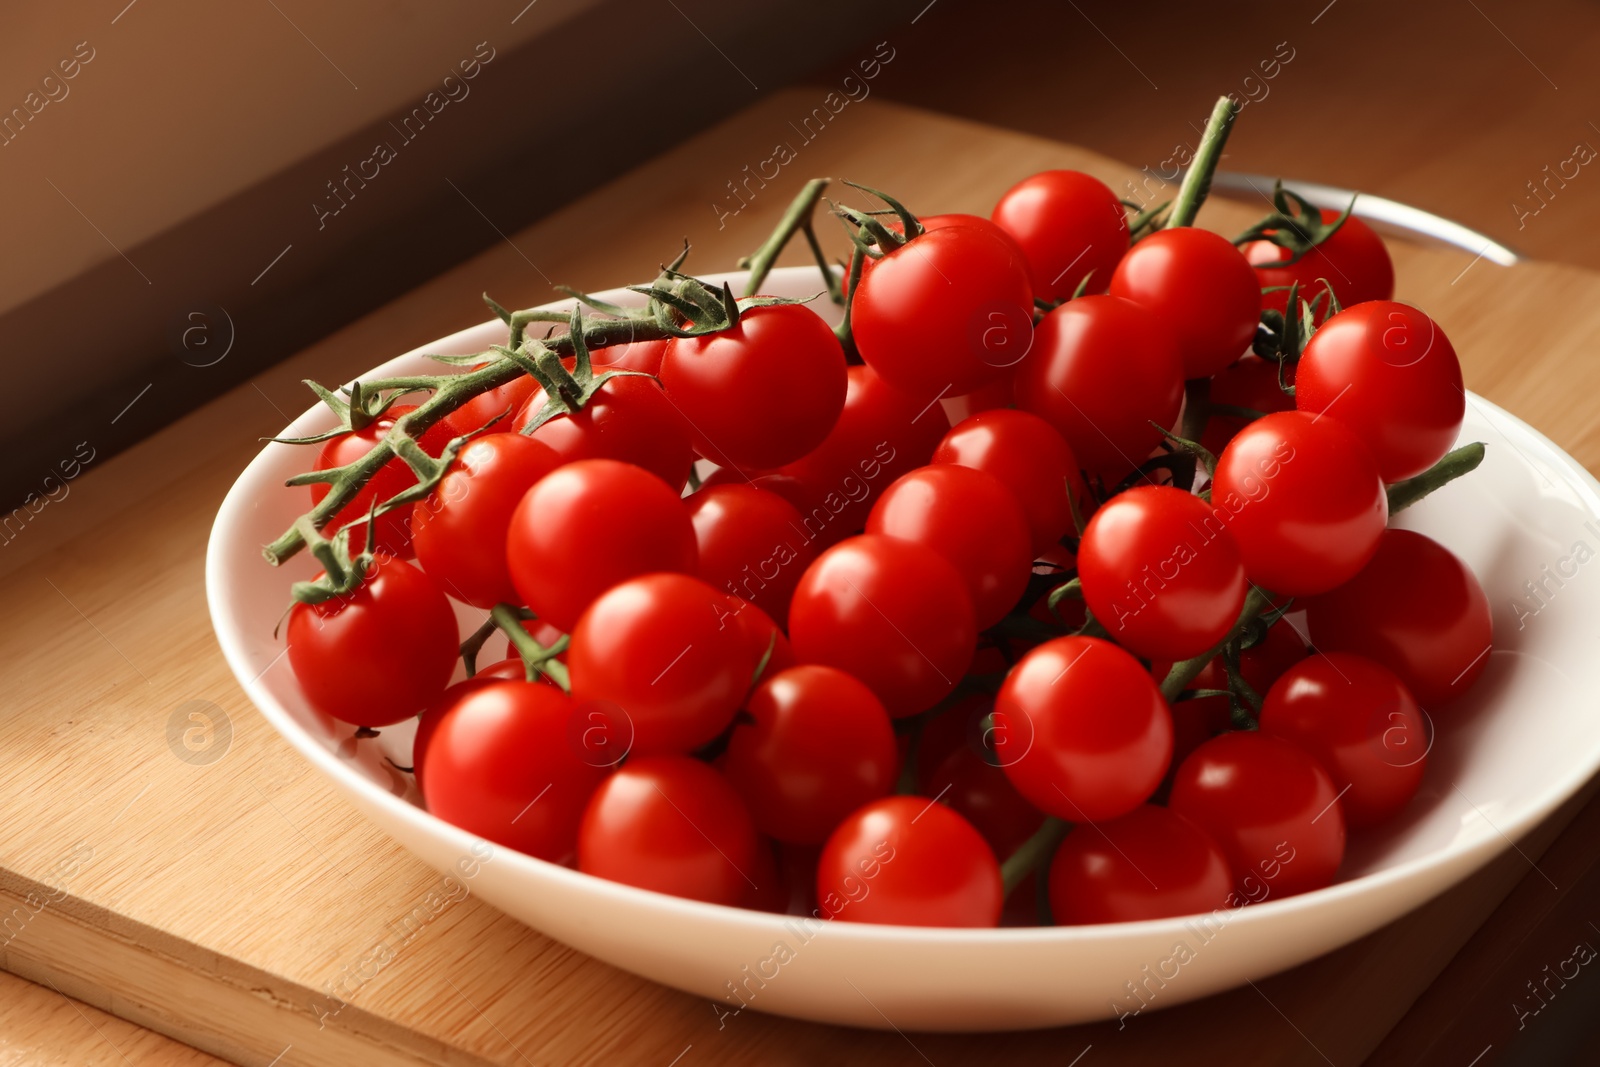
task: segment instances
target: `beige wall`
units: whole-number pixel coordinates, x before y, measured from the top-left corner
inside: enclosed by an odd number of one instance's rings
[[[133,0],[94,0],[90,3],[9,0],[0,6],[0,119],[21,108],[30,118],[0,125],[0,215],[5,221],[0,264],[0,311],[5,311],[95,264],[131,251],[146,239],[367,124],[421,100],[484,41],[502,55],[599,0],[493,0],[460,4],[414,0]]]

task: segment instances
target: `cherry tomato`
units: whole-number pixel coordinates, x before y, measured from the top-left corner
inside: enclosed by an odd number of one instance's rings
[[[1077,825],[1062,841],[1049,868],[1049,892],[1052,914],[1057,923],[1066,925],[1140,921],[1221,910],[1230,906],[1233,878],[1226,858],[1217,845],[1196,824],[1166,808],[1143,804],[1111,822]]]
[[[1210,404],[1246,409],[1262,415],[1294,409],[1294,398],[1284,392],[1279,383],[1279,365],[1275,362],[1250,354],[1212,376],[1209,394]],[[1208,419],[1199,442],[1214,455],[1219,455],[1238,432],[1251,419],[1226,413],[1212,413]]]
[[[427,748],[433,732],[446,713],[465,695],[497,681],[525,681],[526,673],[522,661],[514,656],[479,669],[472,677],[450,685],[419,716],[413,741],[412,770],[419,789],[425,792],[424,769]]]
[[[1306,643],[1288,620],[1279,620],[1268,628],[1257,643],[1241,650],[1239,658],[1239,673],[1259,698],[1264,697],[1274,684],[1288,669],[1308,656]],[[1174,769],[1202,742],[1231,728],[1232,708],[1227,696],[1210,696],[1178,701],[1172,705],[1174,728]],[[1218,656],[1205,665],[1188,688],[1226,690],[1230,687],[1223,656]],[[1158,679],[1164,678],[1171,665],[1162,665],[1160,672],[1152,675]]]
[[[1167,326],[1138,304],[1112,296],[1087,296],[1068,302],[1044,316],[1036,328],[1033,348],[1016,371],[1015,390],[1018,407],[1043,417],[1064,437],[1081,466],[1093,473],[1116,479],[1137,467],[1163,438],[1156,426],[1170,427],[1176,422],[1184,394],[1183,366]]]
[[[735,726],[729,741],[724,773],[744,798],[759,830],[785,842],[821,844],[845,817],[866,803],[887,795],[893,787],[898,763],[894,730],[882,704],[867,687],[846,673],[827,666],[805,665],[781,671],[756,688],[744,706],[751,720]]]
[[[426,778],[420,780],[428,810],[455,825],[494,842],[558,864],[570,861],[577,843],[579,824],[592,793],[610,770],[585,761],[582,751],[570,743],[573,701],[553,686],[514,680],[494,680],[470,689],[437,713],[426,740]]]
[[[840,668],[865,682],[895,718],[910,715],[933,706],[953,689],[970,664],[976,640],[973,610],[962,576],[930,547],[871,534],[851,538],[824,552],[802,576],[790,609],[789,631],[796,655],[802,663],[818,663]]]
[[[352,546],[361,546],[366,538],[365,520],[374,500],[380,503],[416,485],[417,479],[411,468],[398,456],[388,461],[321,530],[327,537],[347,525],[358,524],[352,535]],[[342,434],[323,443],[314,466],[316,470],[327,470],[346,465],[362,458],[385,436],[401,416],[415,409],[415,405],[397,404],[359,430]],[[376,548],[390,555],[406,559],[412,555],[410,521],[414,505],[404,505],[377,517],[373,525]],[[421,436],[419,443],[430,456],[438,457],[449,441],[461,433],[453,415],[441,420]],[[326,483],[312,483],[309,488],[313,504],[319,503],[328,495],[329,487]]]
[[[798,511],[783,497],[747,483],[707,485],[685,499],[698,541],[699,576],[713,586],[746,599],[774,618],[786,618],[792,594],[801,574],[817,555],[817,546],[807,534]]]
[[[307,701],[315,710],[347,723],[372,728],[394,724],[417,714],[444,691],[458,656],[458,630],[449,601],[434,580],[404,561],[378,553],[362,585],[349,594],[314,604],[296,603],[289,613],[286,634],[288,659]]]
[[[1357,829],[1382,823],[1400,811],[1414,797],[1424,773],[1430,740],[1427,725],[1414,699],[1397,676],[1371,660],[1344,652],[1312,656],[1291,668],[1267,694],[1260,716],[1260,731],[1289,740],[1316,757],[1333,781],[1348,828]]]
[[[992,220],[1020,244],[1029,265],[1034,293],[1038,298],[1054,302],[1071,298],[1085,277],[1089,278],[1087,293],[1105,293],[1115,268],[1129,247],[1129,228],[1125,208],[1110,188],[1092,176],[1073,170],[1053,170],[1037,173],[1016,184],[1001,197],[992,214]]]
[[[1237,542],[1250,581],[1284,597],[1322,593],[1352,578],[1376,552],[1387,521],[1387,499],[1376,465],[1359,436],[1334,418],[1295,411],[1267,415],[1242,429],[1219,457],[1212,488],[1212,507]]]
[[[459,452],[457,464],[446,473],[433,493],[414,508],[411,520],[413,540],[419,563],[448,592],[467,603],[484,608],[519,599],[508,572],[503,551],[484,551],[484,546],[504,545],[516,505],[531,486],[562,463],[550,447],[517,434],[499,432],[472,440]]]
[[[663,573],[634,578],[612,587],[585,612],[573,632],[568,661],[573,697],[579,702],[605,702],[620,708],[633,727],[633,753],[685,753],[712,740],[728,726],[750,687],[758,660],[736,620],[728,597],[689,575]]]
[[[690,426],[692,439],[698,452],[719,465],[753,469],[770,469],[798,459],[818,446],[831,430],[843,407],[847,381],[845,357],[833,332],[815,312],[800,304],[754,307],[743,311],[736,326],[707,335],[674,339],[668,344],[661,366],[661,383]]]
[[[985,220],[976,219],[927,231],[879,258],[860,280],[851,300],[852,333],[863,360],[894,387],[923,402],[966,394],[1001,376],[1027,352],[1034,300],[1027,265],[1013,239]]]
[[[759,841],[755,827],[737,791],[711,766],[685,756],[661,756],[632,759],[603,782],[593,795],[579,828],[578,869],[586,873],[658,892],[713,903],[738,905],[761,886],[752,877],[757,870]]]
[[[934,927],[993,927],[998,923],[1004,899],[998,862],[980,834],[958,814],[925,797],[893,796],[872,802],[848,816],[826,841],[817,868],[817,897],[822,912],[830,918],[844,921]]]
[[[1330,286],[1343,308],[1371,300],[1389,300],[1394,294],[1394,266],[1381,238],[1362,220],[1351,215],[1333,235],[1292,264],[1278,266],[1291,256],[1290,252],[1266,240],[1249,242],[1242,251],[1255,270],[1260,286],[1264,289],[1287,286],[1298,282],[1300,298],[1309,301]],[[1285,312],[1288,294],[1286,289],[1263,294],[1263,306]],[[1321,217],[1324,223],[1331,222],[1340,212],[1322,208]]]
[[[1296,406],[1300,411],[1333,415],[1359,435],[1377,461],[1382,480],[1393,483],[1422,473],[1447,453],[1455,441],[1463,421],[1466,402],[1459,361],[1447,337],[1427,315],[1404,304],[1384,300],[1355,305],[1326,320],[1306,346],[1295,373]]]
[[[516,415],[535,393],[540,392],[539,384],[531,375],[523,374],[507,383],[487,391],[469,400],[450,415],[451,422],[469,432],[487,426],[489,434],[511,433],[516,429]],[[473,371],[482,369],[490,364],[481,363],[471,367]]]
[[[1245,571],[1232,537],[1203,499],[1173,487],[1144,485],[1117,494],[1097,511],[1085,528],[1077,558],[1084,599],[1093,614],[1118,642],[1141,656],[1176,661],[1197,656],[1218,644],[1235,625],[1247,594]]]
[[[1006,678],[996,698],[992,737],[996,759],[1018,791],[1039,809],[1070,821],[1104,821],[1132,811],[1151,795],[1166,773],[1172,750],[1172,725],[1166,702],[1144,667],[1127,651],[1105,640],[1069,635],[1043,643],[1023,657]]]
[[[1468,690],[1487,666],[1494,638],[1490,607],[1481,585],[1468,567],[1444,546],[1415,531],[1391,529],[1384,531],[1375,554],[1363,570],[1343,586],[1306,602],[1308,628],[1315,647],[1324,652],[1350,652],[1370,658],[1396,673],[1424,709],[1444,704]]]
[[[541,618],[568,633],[595,597],[630,577],[660,571],[693,574],[698,561],[693,525],[681,499],[672,488],[645,469],[606,458],[573,462],[557,469],[529,490],[513,513],[505,547],[508,570],[520,598]]]
[[[1224,237],[1192,226],[1160,230],[1136,243],[1120,261],[1111,280],[1110,294],[1134,301],[1151,310],[1169,326],[1177,339],[1186,378],[1210,376],[1236,360],[1251,346],[1259,321],[1262,299],[1259,282],[1247,259]]]
[[[1000,621],[1021,598],[1031,573],[1032,547],[1027,517],[1016,498],[997,478],[974,468],[949,464],[937,464],[920,468],[894,481],[875,504],[867,522],[867,532],[915,542],[932,549],[954,566],[964,581],[974,609],[976,626],[983,630]]]
[[[1072,502],[1076,501],[1081,516],[1090,512],[1088,492],[1071,449],[1059,433],[1044,419],[1025,411],[1005,408],[980,412],[965,419],[946,434],[932,455],[933,464],[955,464],[980,470],[998,479],[1015,497],[1028,518],[1034,556],[1053,548],[1063,536],[1074,530]]]
[[[1252,902],[1285,897],[1331,885],[1344,856],[1346,829],[1335,788],[1325,769],[1309,753],[1288,741],[1255,731],[1225,733],[1200,746],[1178,769],[1169,802],[1171,810],[1192,820],[1220,847],[1229,860],[1237,891]]]
[[[958,227],[975,225],[1009,242],[1019,258],[1024,258],[1021,246],[1009,234],[993,225],[991,220],[975,215],[964,213],[945,213],[937,215],[921,216],[919,220],[925,232],[954,226]],[[903,226],[898,218],[891,216],[884,216],[879,219],[887,228],[897,234],[904,234]],[[878,260],[866,256],[861,262],[860,277],[864,277]],[[847,274],[842,283],[843,293],[848,297],[850,287]]]
[[[824,548],[862,530],[874,501],[894,479],[928,462],[933,450],[951,426],[940,404],[918,401],[886,384],[869,366],[850,366],[845,404],[836,424],[822,444],[807,456],[776,471],[774,480],[759,476],[755,484],[784,496],[800,511],[805,533]]]
[[[606,381],[580,411],[555,415],[528,435],[552,448],[564,463],[588,459],[610,459],[632,464],[652,472],[677,491],[686,483],[694,458],[686,422],[656,381],[637,375],[622,375]],[[547,399],[541,388],[535,391],[515,418],[519,430],[540,413]]]

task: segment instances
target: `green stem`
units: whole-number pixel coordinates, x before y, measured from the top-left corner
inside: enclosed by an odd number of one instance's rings
[[[744,292],[745,297],[757,294],[779,255],[796,233],[809,226],[814,209],[830,181],[827,177],[809,180],[786,210],[775,229],[758,250],[739,264],[749,268],[750,273]]]
[[[834,332],[842,347],[848,360],[859,364],[860,359],[854,344],[851,324],[853,300],[860,282],[865,256],[859,244],[853,250],[848,267],[844,301],[844,312],[841,320]],[[858,238],[864,240],[867,232],[863,227],[858,233]]]
[[[1221,96],[1215,105],[1202,137],[1193,162],[1184,178],[1164,228],[1172,228],[1192,225],[1209,192],[1213,176],[1220,161],[1222,150],[1238,113],[1236,106],[1228,96]]]
[[[1004,896],[1008,896],[1028,875],[1050,860],[1062,840],[1072,828],[1072,824],[1052,816],[1046,818],[1040,828],[1001,864],[1001,872]]]
[[[522,377],[527,371],[515,360],[504,356],[468,373],[408,377],[363,383],[366,391],[395,388],[435,390],[428,399],[396,420],[394,426],[361,458],[330,473],[329,493],[306,514],[314,528],[323,529],[397,453],[396,444],[408,438],[414,440],[473,398]],[[590,320],[585,327],[585,340],[590,348],[635,341],[665,339],[673,335],[658,323],[636,320]],[[277,566],[307,546],[303,531],[297,522],[262,550],[264,557]],[[560,335],[542,343],[559,355],[571,354],[575,345],[570,335]]]
[[[570,681],[566,666],[555,658],[568,647],[569,638],[565,635],[548,649],[532,637],[522,624],[524,618],[518,608],[502,603],[491,609],[491,618],[512,643],[524,663],[526,680],[530,682],[535,681],[538,674],[543,673],[564,691],[570,693]]]
[[[1175,701],[1178,696],[1209,662],[1222,652],[1229,642],[1237,637],[1263,610],[1272,606],[1269,593],[1252,584],[1237,621],[1228,634],[1211,649],[1199,656],[1174,664],[1160,686],[1161,692],[1169,703]]]
[[[1417,502],[1452,481],[1476,469],[1485,457],[1485,445],[1479,441],[1454,449],[1421,475],[1387,486],[1388,509],[1391,516]]]

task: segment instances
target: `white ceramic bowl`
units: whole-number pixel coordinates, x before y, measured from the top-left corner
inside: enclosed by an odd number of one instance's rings
[[[291,579],[309,576],[314,564],[304,553],[279,570],[267,566],[258,552],[307,505],[303,491],[285,490],[283,480],[310,463],[307,450],[269,443],[241,475],[219,511],[207,552],[207,596],[221,648],[247,694],[273,726],[364,813],[424,862],[464,878],[470,890],[535,929],[608,962],[723,1005],[872,1028],[983,1030],[1054,1026],[1170,1006],[1286,969],[1354,940],[1435,896],[1489,860],[1572,795],[1600,766],[1600,715],[1580,679],[1600,642],[1600,567],[1587,561],[1600,547],[1600,484],[1549,440],[1497,406],[1471,396],[1462,439],[1488,442],[1488,456],[1480,470],[1401,515],[1399,522],[1443,541],[1475,569],[1493,604],[1497,642],[1486,674],[1463,703],[1442,713],[1421,793],[1397,823],[1353,842],[1339,883],[1315,893],[1253,904],[1219,916],[1075,928],[948,930],[809,921],[682,900],[612,883],[484,843],[423,811],[409,778],[388,767],[384,753],[409,766],[410,726],[388,728],[379,740],[350,744],[352,729],[308,709],[273,633]],[[505,338],[504,326],[490,321],[389,361],[367,378],[437,370],[424,352],[469,353]],[[774,271],[764,291],[807,298],[819,289],[814,269]],[[303,414],[283,434],[299,437],[333,425],[320,406]],[[639,298],[620,289],[602,296],[622,304]],[[1544,583],[1540,600],[1529,599],[1527,582]]]

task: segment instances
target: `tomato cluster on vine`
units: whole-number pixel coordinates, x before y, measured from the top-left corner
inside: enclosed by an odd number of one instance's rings
[[[1320,212],[1280,191],[1275,215],[1235,243],[1191,224],[1199,196],[1186,187],[1169,213],[1136,216],[1093,176],[1052,170],[1021,181],[985,217],[839,209],[856,238],[843,276],[822,264],[847,316],[837,330],[803,302],[737,300],[670,271],[677,288],[650,290],[660,336],[589,348],[575,316],[576,355],[509,346],[484,355],[531,365],[442,415],[347,499],[310,539],[329,570],[288,614],[288,657],[310,706],[365,733],[418,718],[413,771],[427,809],[476,835],[607,879],[703,901],[863,922],[937,926],[1118,922],[1199,912],[1319,889],[1338,878],[1348,836],[1396,817],[1420,791],[1435,726],[1484,669],[1492,642],[1488,604],[1471,570],[1438,542],[1389,525],[1390,513],[1471,467],[1482,446],[1451,452],[1464,417],[1461,366],[1438,324],[1393,297],[1393,269],[1381,239],[1349,212]],[[364,408],[352,398],[345,427],[323,440],[314,503],[412,407]],[[488,617],[463,646],[452,601]],[[510,641],[504,660],[476,664],[493,632]],[[415,447],[442,463],[429,484]],[[803,212],[773,247],[811,224]]]

